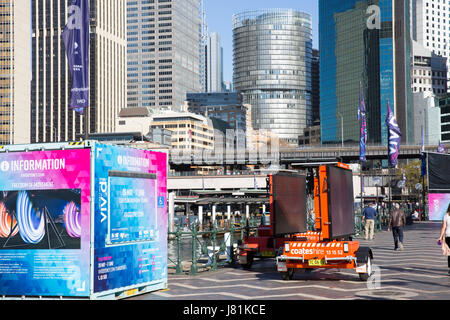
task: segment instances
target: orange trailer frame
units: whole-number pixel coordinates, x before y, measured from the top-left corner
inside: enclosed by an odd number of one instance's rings
[[[359,275],[361,280],[367,281],[373,272],[372,263],[373,257],[372,250],[367,247],[360,247],[359,242],[351,240],[351,237],[346,237],[339,239],[332,239],[330,230],[332,223],[330,220],[329,193],[327,179],[327,166],[322,165],[318,167],[314,181],[315,229],[319,230],[318,237],[310,238],[287,239],[284,244],[282,254],[277,257],[277,268],[284,280],[292,279],[296,269],[310,271],[314,269],[330,269],[334,268],[345,269],[355,269]],[[348,165],[339,162],[336,166],[345,170],[350,170]]]

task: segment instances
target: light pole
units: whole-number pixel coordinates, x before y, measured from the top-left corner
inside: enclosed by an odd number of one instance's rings
[[[342,148],[344,148],[344,126],[343,117],[341,113],[339,112],[337,112],[337,115],[340,116],[341,120],[341,140]]]

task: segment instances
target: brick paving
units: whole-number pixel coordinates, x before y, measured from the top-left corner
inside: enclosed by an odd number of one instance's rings
[[[383,231],[376,233],[373,241],[367,241],[358,236],[361,246],[371,246],[374,256],[373,264],[379,268],[380,282],[379,288],[369,289],[367,283],[360,281],[357,273],[353,270],[316,270],[308,274],[296,272],[293,280],[283,281],[276,270],[275,259],[256,260],[251,270],[244,270],[240,266],[220,268],[213,272],[203,272],[195,276],[169,274],[168,289],[131,298],[137,300],[185,300],[305,300],[356,299],[433,300],[450,300],[450,276],[448,276],[447,258],[443,256],[440,248],[435,241],[439,234],[441,223],[435,222],[417,222],[405,228],[404,251],[394,251],[392,232]]]

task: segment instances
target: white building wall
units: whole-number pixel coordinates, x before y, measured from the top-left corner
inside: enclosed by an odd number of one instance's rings
[[[221,39],[219,33],[213,32],[209,37],[208,41],[207,58],[207,68],[208,78],[207,92],[222,92],[223,86],[223,67],[222,63],[223,61],[222,56]]]
[[[448,1],[440,0],[411,0],[412,10],[413,14],[415,11],[415,17],[413,17],[413,31],[414,39],[428,49],[436,54],[447,58],[447,91],[450,86],[450,58],[450,32],[450,4]]]

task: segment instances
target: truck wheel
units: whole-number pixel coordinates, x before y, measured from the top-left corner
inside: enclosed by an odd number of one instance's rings
[[[372,274],[373,273],[371,260],[370,255],[367,260],[367,272],[365,273],[360,273],[359,276],[361,281],[367,281]]]
[[[292,280],[293,278],[294,273],[294,269],[293,268],[289,268],[287,272],[281,272],[281,276],[283,280],[287,281],[288,280]]]

